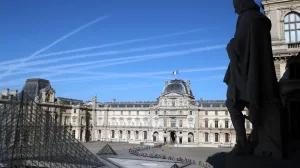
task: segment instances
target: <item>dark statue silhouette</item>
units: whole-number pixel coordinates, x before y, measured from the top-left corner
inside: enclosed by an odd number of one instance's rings
[[[227,71],[225,75],[224,82],[228,85],[226,105],[229,111],[234,128],[235,127],[237,143],[231,153],[235,155],[246,155],[251,154],[253,147],[248,142],[244,125],[245,119],[242,112],[246,106],[250,113],[249,118],[253,125],[252,144],[256,144],[258,139],[255,134],[256,129],[260,122],[260,116],[263,112],[261,109],[265,104],[280,103],[279,86],[277,81],[273,59],[270,30],[271,30],[271,21],[266,16],[261,13],[258,5],[252,0],[233,0],[235,11],[239,16],[237,21],[235,34],[228,44],[226,49],[230,60],[230,63]]]
[[[233,0],[235,11],[239,16],[237,21],[235,34],[228,44],[226,48],[230,61],[227,71],[224,78],[224,82],[228,85],[226,105],[230,114],[231,118],[236,134],[236,144],[232,151],[228,153],[223,152],[212,155],[206,161],[215,168],[232,167],[241,167],[245,168],[252,167],[299,167],[300,147],[300,125],[298,121],[299,117],[300,103],[300,52],[297,57],[291,55],[287,62],[286,71],[282,78],[277,82],[272,50],[271,35],[270,36],[271,22],[266,16],[261,13],[258,5],[252,0]],[[245,120],[249,120],[253,126],[252,132],[248,138],[246,137]],[[242,113],[246,106],[249,112],[249,116]]]

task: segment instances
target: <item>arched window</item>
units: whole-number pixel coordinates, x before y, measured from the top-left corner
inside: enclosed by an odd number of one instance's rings
[[[122,135],[123,133],[121,129],[119,132],[119,139],[122,139]]]
[[[206,131],[205,136],[205,142],[208,142],[209,136],[209,135]]]
[[[153,142],[156,142],[158,138],[158,132],[154,132],[153,135]]]
[[[194,142],[194,137],[193,133],[189,132],[191,133],[188,133],[188,141],[189,143]]]
[[[115,131],[113,129],[111,132],[111,138],[115,138]]]
[[[98,130],[98,137],[100,140],[101,136],[101,130]]]
[[[299,13],[294,12],[290,12],[292,13],[287,14],[284,19],[284,25],[285,37],[286,43],[293,43],[300,42],[300,17]]]
[[[127,140],[131,139],[130,138],[130,136],[131,132],[129,131],[127,131]]]
[[[225,142],[228,143],[229,141],[229,134],[227,133],[225,133]]]
[[[136,131],[135,134],[135,139],[139,139],[139,131]]]
[[[144,140],[147,140],[147,131],[143,131],[144,136]]]
[[[215,133],[215,142],[218,142],[219,140],[219,134],[217,133]]]

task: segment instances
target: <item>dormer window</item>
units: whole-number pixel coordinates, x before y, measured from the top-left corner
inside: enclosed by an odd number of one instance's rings
[[[299,13],[294,12],[290,12],[292,13],[287,14],[284,19],[284,23],[285,39],[286,43],[295,43],[300,42],[300,17]]]

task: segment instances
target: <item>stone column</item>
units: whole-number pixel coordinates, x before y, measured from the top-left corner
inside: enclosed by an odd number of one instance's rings
[[[93,96],[92,99],[92,122],[93,128],[94,130],[97,124],[97,117],[96,113],[97,103],[97,96]],[[92,140],[93,142],[96,138],[96,136],[93,130],[91,130],[92,132]]]
[[[194,142],[198,144],[199,144],[199,116],[200,112],[199,108],[197,112],[196,110],[195,124],[195,129],[196,131],[194,137]]]

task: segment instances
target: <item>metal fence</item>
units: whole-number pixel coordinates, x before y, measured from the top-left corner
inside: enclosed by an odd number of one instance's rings
[[[0,104],[0,167],[26,167],[53,167],[57,168],[64,167],[62,168],[75,167],[100,167],[105,165],[78,141],[72,138],[71,134],[68,132],[67,127],[63,126],[59,121],[51,116],[51,112],[45,111],[31,98],[22,91],[18,96],[13,98],[7,102]]]

